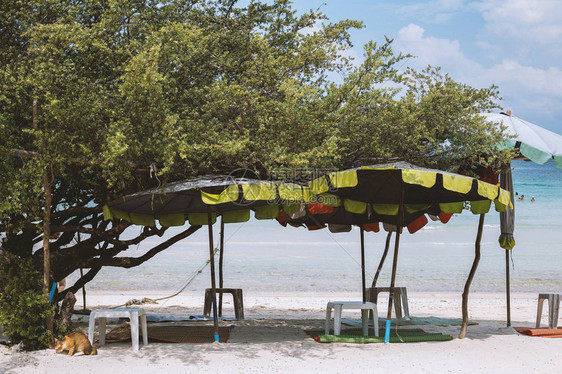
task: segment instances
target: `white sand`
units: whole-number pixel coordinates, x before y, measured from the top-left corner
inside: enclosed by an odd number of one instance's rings
[[[505,296],[501,294],[471,294],[469,305],[470,319],[479,323],[469,327],[466,339],[456,339],[460,326],[421,326],[425,331],[451,334],[456,338],[452,341],[396,344],[319,344],[302,332],[304,328],[322,328],[324,324],[325,305],[328,300],[347,300],[349,296],[339,294],[304,294],[292,293],[283,295],[250,294],[244,298],[246,321],[221,321],[221,325],[235,325],[228,343],[196,344],[175,344],[151,343],[136,352],[131,351],[131,343],[118,343],[102,346],[97,356],[80,356],[56,355],[52,349],[27,353],[17,353],[3,346],[0,349],[0,373],[120,373],[290,373],[367,373],[374,372],[401,373],[511,373],[524,372],[555,373],[562,350],[562,340],[519,335],[505,324]],[[461,294],[443,293],[411,293],[409,297],[410,313],[417,317],[433,316],[447,318],[460,318]],[[160,304],[143,306],[150,313],[179,316],[201,315],[203,294],[183,294]],[[536,316],[536,294],[513,294],[512,299],[512,326],[533,327]],[[90,308],[118,305],[139,296],[125,293],[109,295],[89,293],[87,303]],[[384,318],[386,314],[386,301],[379,300],[379,317]],[[76,328],[87,331],[87,322],[77,322]],[[344,311],[348,317],[357,317],[358,312]],[[231,305],[225,305],[225,315],[232,314]],[[79,301],[76,308],[81,308],[81,296],[77,294]],[[163,295],[144,294],[149,298]]]

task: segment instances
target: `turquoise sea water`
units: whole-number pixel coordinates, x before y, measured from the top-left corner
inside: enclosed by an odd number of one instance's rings
[[[284,228],[275,221],[258,221],[253,219],[246,223],[226,225],[225,234],[225,287],[243,288],[247,292],[267,291],[276,292],[324,292],[341,291],[360,294],[361,280],[359,230],[355,229],[348,233],[332,234],[327,230],[309,231],[303,228]],[[543,292],[547,289],[562,289],[562,170],[555,169],[552,162],[543,166],[516,160],[512,165],[515,191],[526,196],[526,201],[515,201],[516,217],[515,237],[518,245],[513,249],[511,276],[512,292]],[[408,233],[401,235],[396,285],[407,286],[410,292],[441,291],[461,292],[474,257],[474,244],[479,216],[465,212],[455,216],[445,225],[439,222],[431,222],[423,229],[412,235]],[[144,291],[157,290],[166,295],[176,291],[208,258],[208,231],[204,227],[192,236],[159,254],[141,266],[132,269],[104,268],[95,280],[86,285],[89,290],[110,291],[123,290],[138,291],[141,298]],[[482,246],[482,257],[471,291],[482,292],[503,292],[505,288],[505,252],[497,243],[499,232],[499,215],[492,211],[486,217]],[[371,282],[383,251],[386,232],[366,233],[367,284]],[[209,266],[186,288],[191,291],[198,291],[210,286]],[[379,279],[379,285],[389,285],[392,254],[391,250]],[[137,247],[127,250],[127,256],[139,256],[159,241],[152,239]],[[215,225],[215,237],[218,238],[219,225]],[[537,202],[530,202],[531,196],[535,196]],[[68,278],[71,285],[75,274]]]

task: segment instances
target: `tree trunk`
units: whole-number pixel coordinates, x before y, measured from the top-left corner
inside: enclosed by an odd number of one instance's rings
[[[462,295],[462,325],[460,333],[458,337],[460,339],[465,337],[468,325],[468,298],[470,286],[476,272],[480,258],[480,246],[482,235],[485,214],[481,214],[480,216],[477,235],[475,245],[475,256],[472,267],[465,285],[463,294]]]
[[[51,232],[50,226],[52,197],[51,190],[51,179],[52,163],[46,166],[43,173],[44,205],[43,232],[43,271],[44,275],[43,280],[43,293],[49,298],[51,276],[49,240],[50,240]],[[46,324],[47,328],[51,333],[51,337],[49,341],[49,347],[54,349],[54,342],[53,325],[54,313],[50,313],[52,314],[46,318]],[[34,130],[39,130],[39,110],[37,100],[34,99],[32,117]],[[45,153],[46,143],[46,139],[44,137],[41,141],[42,153]]]
[[[51,234],[50,226],[51,204],[51,187],[49,173],[48,168],[44,172],[44,187],[45,203],[44,207],[43,230],[43,258],[44,266],[43,289],[44,293],[48,295],[50,290],[50,272],[51,274],[49,241]]]
[[[72,323],[71,318],[74,310],[74,306],[76,302],[76,298],[73,293],[69,292],[65,296],[61,304],[59,315],[57,316],[56,323],[57,331],[61,331],[61,330],[70,332]]]

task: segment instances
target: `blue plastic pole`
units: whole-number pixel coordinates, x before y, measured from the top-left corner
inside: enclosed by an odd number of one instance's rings
[[[385,335],[385,344],[389,342],[392,313],[393,301],[395,282],[396,271],[398,254],[400,234],[400,226],[398,226],[396,235],[395,240],[395,246],[392,271],[391,279],[391,283],[389,291],[389,301],[388,305],[386,326]],[[400,218],[398,221],[401,222]]]
[[[57,287],[57,284],[58,283],[54,282],[51,288],[49,295],[49,302],[51,305],[54,297],[55,291]]]

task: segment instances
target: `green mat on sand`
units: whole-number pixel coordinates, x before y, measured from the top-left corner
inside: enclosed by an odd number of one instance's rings
[[[447,326],[462,326],[462,319],[450,318],[428,317],[412,317],[411,315],[410,319],[403,319],[405,318],[397,319],[392,318],[391,323],[393,326],[424,325]],[[361,318],[354,319],[346,318],[342,318],[342,324],[353,326],[362,326]],[[379,325],[384,326],[387,320],[379,317]],[[479,323],[475,322],[469,321],[468,325],[476,325]],[[372,326],[372,321],[369,325]]]
[[[379,329],[379,337],[371,336],[362,336],[362,329],[345,329],[341,331],[341,335],[324,335],[324,330],[305,330],[305,332],[318,342],[323,343],[341,342],[344,343],[358,343],[362,344],[371,343],[384,343],[385,329]],[[390,343],[397,343],[418,342],[437,341],[449,341],[453,339],[453,337],[449,335],[444,335],[440,333],[428,333],[420,329],[391,329],[390,336]]]
[[[147,331],[149,341],[171,343],[210,343],[214,342],[214,327],[211,325],[183,325],[175,324],[163,325],[160,324],[156,325],[149,325]],[[131,332],[129,323],[126,322],[121,325],[111,330],[106,336],[106,343],[122,342],[131,340]],[[228,341],[230,332],[234,326],[226,327],[222,325],[219,329],[219,341],[225,343]]]

